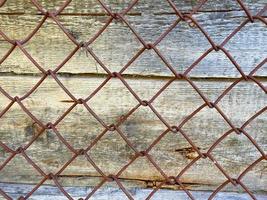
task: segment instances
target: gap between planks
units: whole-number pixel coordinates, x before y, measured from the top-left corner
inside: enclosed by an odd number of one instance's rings
[[[104,78],[108,76],[108,74],[102,73],[78,73],[78,74],[62,72],[57,72],[59,73],[56,73],[58,77],[69,78]],[[130,79],[159,80],[167,80],[174,79],[174,76],[160,75],[154,75],[130,74],[122,74],[123,78]],[[204,77],[198,76],[189,76],[187,77],[191,79],[189,80],[202,81],[216,81],[229,82],[233,82],[241,78],[242,77],[208,77],[202,76]],[[5,72],[0,72],[0,77],[32,77],[34,78],[39,77],[41,78],[43,74],[39,73],[25,73]],[[267,81],[267,76],[252,76],[255,78],[259,81]],[[178,81],[184,81],[184,79],[179,79],[177,78]],[[250,81],[252,80],[247,80]]]

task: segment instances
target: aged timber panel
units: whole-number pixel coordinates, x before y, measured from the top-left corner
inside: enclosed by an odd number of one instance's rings
[[[198,160],[180,178],[181,183],[185,188],[178,184],[163,184],[162,188],[181,190],[210,191],[206,193],[192,192],[196,199],[207,199],[215,189],[227,179],[215,165],[219,163],[230,177],[238,177],[252,162],[259,161],[241,180],[248,190],[258,194],[257,199],[264,199],[267,192],[267,161],[262,159],[267,150],[267,100],[266,96],[267,78],[267,57],[266,0],[246,0],[243,4],[248,7],[251,14],[255,15],[260,12],[262,19],[245,25],[224,47],[229,52],[245,74],[249,74],[256,66],[260,67],[253,75],[259,84],[252,79],[239,82],[217,104],[231,122],[227,123],[215,108],[211,109],[206,105],[197,114],[184,124],[182,122],[194,111],[207,102],[196,91],[189,82],[183,79],[173,81],[151,104],[168,124],[177,126],[182,123],[181,129],[196,146],[195,150],[187,139],[179,132],[175,133],[169,131],[148,153],[167,176],[176,176],[187,165],[199,157],[198,152],[207,152],[214,142],[233,127],[241,127],[250,137],[243,134],[231,134],[216,146],[211,155],[217,160],[213,162],[208,158]],[[25,152],[45,173],[56,173],[74,155],[58,137],[62,137],[75,149],[84,149],[106,129],[88,111],[83,105],[78,105],[57,124],[62,114],[67,111],[74,102],[59,86],[53,78],[49,77],[21,103],[44,124],[55,123],[58,131],[48,130],[41,133],[42,127],[26,114],[16,101],[7,113],[3,114],[0,119],[0,141],[14,150],[26,145],[32,138],[38,137]],[[162,41],[157,44],[157,48],[178,73],[182,73],[212,46],[194,23],[180,22]],[[143,46],[126,24],[119,20],[113,21],[106,30],[88,47],[111,72],[118,72]],[[166,84],[172,79],[173,73],[159,57],[153,49],[147,49],[123,72],[122,77],[142,100],[148,101]],[[240,73],[223,51],[213,51],[187,74],[198,88],[211,102],[215,102],[226,88],[240,77]],[[76,98],[86,98],[106,79],[107,73],[85,48],[80,48],[72,58],[57,72],[58,79]],[[10,101],[4,94],[3,89],[12,97],[22,97],[42,78],[41,73],[17,47],[9,57],[0,61],[0,112],[6,108]],[[165,0],[140,0],[125,17],[129,23],[143,39],[147,43],[154,43],[171,26],[177,22],[177,15]],[[35,35],[23,46],[45,70],[54,69],[74,50],[75,46],[52,19],[47,19]],[[236,1],[215,1],[206,2],[193,16],[218,46],[232,32],[248,18],[247,14]],[[87,1],[78,0],[71,2],[57,18],[75,40],[82,43],[90,40],[106,23],[111,18],[98,2],[93,0]],[[118,77],[114,77],[87,103],[105,124],[117,124],[132,109],[140,103]],[[8,0],[0,9],[0,30],[11,39],[24,40],[44,17],[31,1],[21,0]],[[168,128],[149,107],[139,106],[119,128],[137,150],[142,152]],[[106,175],[115,174],[134,157],[135,152],[117,132],[108,131],[90,151],[89,155],[95,163]],[[16,196],[27,194],[43,177],[31,167],[25,167],[29,164],[21,155],[17,155],[4,168],[0,168],[0,189]],[[154,188],[164,181],[162,174],[144,157],[138,157],[118,178],[136,199],[145,199],[151,190],[135,190],[145,188]],[[58,181],[67,188],[68,193],[78,198],[78,191],[85,196],[89,193],[84,187],[95,187],[102,179],[102,175],[87,160],[87,156],[79,156],[65,169],[58,176]],[[131,1],[121,0],[107,0],[103,1],[115,13],[127,7]],[[175,0],[174,3],[185,15],[199,2]],[[38,2],[47,10],[56,10],[66,1],[60,0],[54,1],[42,0]],[[166,193],[162,192],[153,199],[187,198],[186,193]],[[12,46],[0,33],[0,60]],[[56,197],[60,192],[54,188],[48,188],[38,199]],[[221,199],[242,198],[250,198],[247,194],[225,193]],[[0,145],[0,164],[4,163],[11,154]],[[244,192],[244,188],[229,184],[221,191]],[[117,199],[127,198],[117,190],[112,192]],[[104,184],[108,186],[117,186],[115,182]],[[30,184],[23,187],[13,183]],[[259,148],[252,144],[251,140],[255,140]],[[37,195],[43,192],[43,188],[39,188]],[[45,184],[56,184],[49,180]],[[255,119],[250,117],[260,113]],[[101,194],[95,198],[102,198]],[[245,123],[251,119],[250,124]]]

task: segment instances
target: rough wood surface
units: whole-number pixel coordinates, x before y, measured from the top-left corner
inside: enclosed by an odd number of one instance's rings
[[[182,72],[200,56],[210,45],[203,35],[197,29],[182,21],[157,47],[178,72]],[[119,71],[142,46],[126,26],[120,22],[113,22],[108,28],[90,47],[111,71]],[[144,39],[148,43],[154,42],[177,18],[167,2],[162,0],[141,0],[126,17],[129,22]],[[75,47],[53,21],[48,20],[32,39],[24,46],[35,59],[46,69],[54,69]],[[215,0],[209,2],[194,16],[218,45],[245,19],[245,14],[235,0]],[[205,59],[189,74],[198,87],[214,102],[218,95],[240,75],[223,53],[215,51]],[[267,39],[266,25],[257,21],[246,25],[225,47],[233,56],[244,72],[248,73],[266,57]],[[130,85],[141,99],[148,100],[167,82],[171,73],[152,51],[147,51],[124,72]],[[60,79],[69,90],[78,98],[88,96],[104,79],[102,69],[85,50],[81,49],[60,71]],[[86,41],[104,25],[108,17],[96,0],[76,0],[57,18],[80,43]],[[233,123],[239,127],[254,114],[267,105],[266,94],[257,86],[251,82],[241,82],[218,104]],[[204,103],[187,82],[177,80],[152,104],[172,126],[178,124],[194,110]],[[72,105],[69,98],[52,79],[48,79],[27,99],[22,102],[42,123],[53,122]],[[0,8],[0,30],[13,39],[21,40],[29,34],[43,17],[28,0],[8,0],[6,4]],[[17,48],[6,61],[0,64],[0,86],[6,90],[13,96],[22,96],[39,80],[38,71]],[[216,147],[212,154],[232,177],[236,177],[261,155],[245,136],[232,134]],[[108,124],[114,123],[138,103],[119,80],[112,80],[102,91],[89,101],[90,107]],[[174,176],[197,155],[186,140],[179,134],[168,133],[152,150],[150,154],[168,176]],[[85,148],[104,129],[82,106],[78,105],[57,127],[62,136],[76,148]],[[220,115],[212,109],[205,108],[182,128],[202,152],[207,151],[211,144],[230,128]],[[115,132],[110,132],[103,137],[89,154],[105,174],[114,174],[135,154]],[[139,151],[143,151],[166,128],[148,108],[141,106],[120,128]],[[55,172],[72,156],[53,131],[47,131],[41,135],[26,152],[45,172]],[[7,114],[0,118],[0,140],[14,149],[27,142],[38,133],[39,127],[15,104]],[[33,185],[6,184],[13,183],[36,184],[42,177],[27,165],[27,161],[18,155],[7,167],[0,171],[0,188],[17,197],[30,189]],[[143,199],[149,190],[140,190],[140,188],[151,188],[160,183],[162,177],[145,158],[140,158],[119,177],[122,182],[137,199]],[[95,186],[100,180],[100,176],[92,166],[81,155],[61,175],[60,182],[65,186],[84,186],[79,188],[67,188],[77,197],[90,191],[90,186]],[[192,168],[182,176],[182,182],[190,190],[212,191],[226,179],[210,160],[201,160],[194,164]],[[259,194],[267,192],[267,161],[261,161],[241,180],[250,190]],[[265,111],[245,129],[256,141],[265,153],[267,150],[267,115]],[[32,199],[64,199],[55,188],[44,185]],[[182,192],[162,190],[154,199],[187,199]],[[119,200],[124,198],[120,191],[113,189],[103,189],[95,196],[95,200],[106,199],[102,194],[109,193],[109,198]],[[254,15],[266,5],[266,0],[245,0],[246,5]],[[114,12],[118,12],[129,4],[130,0],[104,0]],[[187,1],[173,0],[182,12],[189,12],[197,1]],[[54,10],[65,0],[38,0],[48,10]],[[223,193],[216,199],[247,199],[246,194]],[[267,63],[256,73],[263,85],[267,87]],[[0,59],[11,46],[0,37]],[[193,192],[197,199],[207,199],[209,192]],[[0,111],[10,102],[0,93]],[[229,185],[223,191],[243,192],[242,188]],[[0,148],[0,164],[10,155]],[[176,186],[164,185],[169,189],[181,189]],[[258,195],[259,200],[267,199],[262,195]],[[262,13],[265,18],[267,13]]]
[[[105,12],[98,2],[94,0],[82,1],[84,0],[77,0],[71,2],[68,7],[64,10],[63,14],[86,14],[101,13],[105,13]],[[173,12],[166,0],[140,0],[135,6],[132,10],[132,13],[148,12],[159,13],[173,13]],[[29,0],[8,0],[4,6],[0,8],[2,13],[22,13],[20,14],[29,13],[34,14],[38,13],[37,10]],[[226,0],[222,3],[218,0],[209,1],[202,7],[201,11],[218,11],[237,10],[241,9],[239,4],[235,1],[230,0]],[[127,7],[132,0],[105,0],[104,3],[110,8],[114,11],[119,11],[122,9]],[[196,6],[198,1],[194,0],[193,1],[181,0],[172,0],[178,8],[183,11],[187,11],[192,9],[192,6]],[[39,3],[48,10],[53,10],[62,4],[65,0],[57,0],[53,1],[49,0],[38,0]],[[266,2],[265,0],[245,0],[245,5],[253,11],[263,7]]]
[[[119,71],[142,47],[142,45],[125,25],[120,22],[113,22],[108,28],[90,47],[105,65],[112,71]],[[157,47],[178,72],[182,72],[211,46],[198,29],[190,27],[187,23],[181,22]],[[45,68],[55,68],[75,47],[67,38],[61,30],[52,21],[48,20],[40,30],[25,46],[32,56]],[[244,72],[248,73],[266,57],[267,36],[266,25],[259,22],[252,24],[247,24],[225,47],[233,56]],[[244,20],[245,12],[236,10],[226,10],[221,12],[201,12],[195,15],[199,22],[217,44],[219,44]],[[144,39],[147,43],[155,41],[177,18],[175,15],[166,13],[157,14],[143,13],[143,9],[141,14],[126,16],[130,23]],[[63,15],[59,17],[61,22],[72,34],[79,41],[87,41],[104,25],[107,20],[108,16],[98,15]],[[195,77],[236,77],[240,75],[225,55],[221,52],[213,52],[202,61],[189,75]],[[0,17],[0,29],[13,39],[23,39],[29,33],[30,33],[41,19],[40,15],[22,14],[2,14]],[[144,75],[167,76],[172,75],[170,71],[157,56],[155,52],[147,50],[144,54],[137,59],[124,73],[127,74]],[[88,53],[86,54],[85,50],[80,50],[60,71],[60,73],[70,73],[74,74],[89,73],[104,73],[104,71]],[[0,65],[0,72],[29,73],[38,73],[37,68],[32,65],[18,49],[7,60]],[[0,56],[4,55],[11,46],[0,39]],[[264,2],[259,1],[251,6],[257,11],[264,6]],[[257,74],[259,76],[267,76],[266,63]]]
[[[67,199],[60,193],[57,188],[45,185],[38,190],[34,193],[31,199],[34,200],[45,200],[50,199],[63,200]],[[94,195],[93,194],[92,200],[103,200],[112,199],[121,200],[125,200],[125,196],[120,190],[112,188],[106,188],[102,189]],[[179,199],[185,200],[189,200],[188,196],[186,196],[184,192],[179,191],[163,190],[159,190],[156,194],[153,199],[156,200],[168,199],[169,200],[175,200]],[[21,196],[26,194],[25,189],[29,190],[32,186],[31,185],[11,184],[0,184],[0,187],[7,191],[13,198],[17,198]],[[216,200],[247,200],[249,197],[245,194],[236,193],[232,192],[221,192],[216,196]],[[82,198],[92,191],[92,188],[78,187],[65,187],[66,191],[70,194],[76,199]],[[143,200],[148,196],[152,189],[131,189],[130,192],[133,196],[135,200]],[[192,194],[196,199],[201,200],[207,200],[211,193],[201,191],[203,192],[192,192]],[[257,200],[265,200],[267,195],[260,194],[256,195]]]
[[[267,104],[266,94],[252,82],[244,82],[239,84],[223,99],[219,105],[233,123],[238,127]],[[182,81],[178,81],[170,85],[162,95],[152,104],[171,125],[177,124],[195,109],[203,103],[202,99],[195,93],[189,84]],[[108,125],[114,123],[138,103],[119,80],[114,79],[99,93],[88,102],[91,107]],[[48,79],[39,89],[23,102],[28,109],[39,119],[45,123],[54,121],[66,110],[71,106],[70,99],[57,85],[52,79]],[[261,156],[260,154],[245,136],[240,136],[233,134],[220,144],[214,151],[213,155],[232,177],[236,177],[250,164]],[[168,175],[175,175],[197,155],[183,137],[178,134],[169,133],[151,151],[152,156]],[[104,128],[79,104],[58,126],[59,132],[76,148],[85,148]],[[126,164],[134,153],[119,136],[116,132],[110,132],[102,138],[92,150],[90,154],[92,158],[101,169],[107,174],[116,173],[122,166]],[[148,108],[141,106],[120,128],[139,151],[144,150],[166,128]],[[212,109],[204,109],[182,128],[204,153],[215,140],[230,128],[219,114]],[[72,156],[62,142],[58,141],[56,134],[50,131],[43,134],[27,151],[30,157],[46,172],[54,172]],[[0,139],[11,147],[15,149],[21,144],[25,144],[38,132],[38,126],[22,112],[18,105],[14,105],[10,111],[0,119]],[[213,189],[225,180],[224,176],[217,170],[211,161],[201,160],[194,165],[182,178],[183,182],[191,189],[202,190],[208,190]],[[95,184],[96,180],[90,181],[86,179],[94,176],[97,180],[99,175],[83,157],[78,157],[62,174],[62,181],[67,185],[86,185]],[[133,165],[122,174],[121,179],[129,180],[143,188],[145,184],[151,184],[162,179],[160,175],[146,160],[140,158]],[[41,179],[32,169],[19,162],[27,162],[18,156],[9,165],[0,172],[1,181],[14,182],[25,182],[32,183]],[[75,77],[60,77],[61,80],[77,98],[85,97],[93,91],[104,79],[100,77],[73,76]],[[22,96],[40,78],[29,76],[1,76],[0,85],[13,96]],[[150,99],[156,91],[166,83],[168,79],[137,79],[127,78],[128,83],[137,93],[141,99]],[[267,185],[266,161],[262,161],[248,174],[244,178],[244,182],[251,190],[266,191]],[[262,113],[246,130],[258,143],[265,152],[267,148],[266,134],[267,124],[266,113]],[[203,80],[195,79],[195,83],[213,102],[232,81]],[[9,101],[1,95],[1,110]],[[9,155],[1,151],[1,162]],[[230,187],[225,190],[236,190],[236,188]],[[266,80],[260,80],[266,86]]]

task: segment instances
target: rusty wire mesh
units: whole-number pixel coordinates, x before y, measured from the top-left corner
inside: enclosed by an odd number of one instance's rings
[[[133,0],[126,9],[114,14],[107,5],[100,0],[97,0],[106,12],[109,17],[104,27],[99,30],[90,40],[80,43],[68,31],[61,23],[57,16],[70,4],[71,0],[67,0],[57,11],[47,11],[35,0],[31,0],[32,4],[41,12],[42,20],[30,34],[23,40],[18,41],[8,37],[5,33],[0,30],[0,34],[4,40],[12,45],[8,52],[0,59],[1,64],[8,58],[15,48],[19,48],[23,53],[36,67],[42,73],[42,77],[36,85],[22,97],[17,96],[13,97],[0,86],[0,92],[10,100],[9,104],[0,114],[1,118],[16,102],[30,118],[42,128],[37,135],[30,140],[27,145],[23,145],[16,149],[12,149],[0,140],[0,146],[10,155],[0,166],[0,171],[4,169],[11,160],[18,154],[22,155],[27,161],[43,178],[27,195],[18,199],[27,199],[41,186],[48,180],[52,180],[61,192],[69,199],[73,199],[58,181],[60,175],[79,155],[84,155],[88,161],[102,177],[102,181],[83,199],[90,199],[96,191],[100,188],[107,182],[115,182],[122,191],[124,192],[128,199],[134,199],[120,181],[120,176],[138,157],[145,157],[159,172],[164,180],[158,185],[153,190],[146,199],[151,199],[153,196],[164,184],[177,185],[185,192],[190,199],[195,199],[188,189],[186,188],[180,180],[184,173],[196,162],[201,159],[208,159],[221,171],[221,175],[226,177],[226,181],[219,186],[211,195],[208,199],[213,199],[227,184],[231,184],[241,186],[244,190],[252,199],[256,199],[256,197],[241,180],[257,163],[267,159],[267,156],[261,148],[251,136],[243,129],[247,126],[260,115],[267,110],[267,106],[261,109],[240,127],[235,127],[228,117],[220,108],[218,104],[239,82],[244,81],[254,82],[267,94],[267,90],[254,75],[266,62],[266,58],[252,70],[249,74],[245,74],[229,52],[224,47],[232,37],[238,33],[246,24],[257,21],[267,25],[266,19],[261,16],[267,9],[267,5],[255,15],[252,15],[250,11],[241,0],[235,0],[246,14],[246,18],[232,33],[227,36],[221,44],[216,44],[193,16],[206,2],[206,0],[199,1],[197,6],[189,13],[185,14],[181,12],[177,6],[170,0],[166,0],[177,16],[177,21],[167,30],[153,43],[146,43],[143,38],[139,35],[124,16],[138,3],[138,0]],[[210,44],[210,48],[182,73],[178,73],[156,46],[170,33],[170,31],[182,21],[192,24],[200,31]],[[143,46],[133,58],[118,72],[113,72],[104,64],[100,60],[90,47],[90,46],[106,29],[115,20],[120,20],[128,27]],[[234,68],[239,71],[240,77],[221,93],[215,101],[211,102],[200,90],[190,78],[189,73],[194,68],[209,54],[214,51],[222,51],[232,63]],[[154,51],[172,73],[173,77],[149,100],[143,100],[138,96],[123,77],[123,72],[146,50]],[[34,36],[48,18],[52,19],[74,44],[76,48],[54,69],[45,70],[30,54],[23,46]],[[64,85],[58,78],[57,73],[77,52],[81,48],[85,49],[103,69],[107,75],[104,82],[86,98],[75,97]],[[186,117],[181,123],[176,125],[168,123],[152,104],[152,103],[172,82],[179,79],[188,82],[197,93],[203,100],[203,104],[199,106],[196,110]],[[49,76],[53,78],[57,83],[74,102],[65,113],[54,122],[44,124],[33,115],[24,105],[22,101],[31,95],[43,82]],[[98,93],[111,79],[119,79],[139,103],[121,118],[119,122],[112,124],[106,124],[90,107],[88,101]],[[229,134],[241,134],[248,138],[251,143],[257,148],[261,155],[256,161],[251,164],[237,177],[231,177],[217,161],[212,154],[217,145],[225,139]],[[194,159],[177,175],[169,177],[166,174],[154,160],[150,153],[151,149],[167,134],[171,132],[182,135],[187,142],[191,145],[192,149],[198,153],[198,156]],[[67,142],[57,129],[59,122],[65,118],[78,104],[83,105],[94,118],[104,127],[104,131],[100,133],[90,145],[84,149],[76,149]],[[130,161],[115,174],[108,175],[103,172],[90,157],[90,149],[109,131],[114,131],[119,135],[135,153]],[[59,139],[73,154],[72,158],[62,166],[57,173],[51,173],[47,174],[28,156],[26,151],[36,140],[43,132],[50,129],[54,131]],[[230,130],[223,134],[212,144],[207,152],[202,152],[194,143],[183,129],[183,127],[188,121],[205,107],[216,110],[231,128]],[[150,145],[148,148],[140,152],[134,146],[120,128],[120,127],[138,108],[143,106],[148,107],[166,127],[166,130],[159,135]],[[0,194],[7,199],[13,199],[6,193],[0,189]],[[2,0],[2,5],[6,2]]]

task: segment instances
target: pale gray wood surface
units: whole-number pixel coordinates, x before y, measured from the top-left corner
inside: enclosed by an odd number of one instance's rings
[[[97,1],[93,0],[84,1],[82,0],[75,0],[70,3],[68,7],[64,10],[63,14],[77,14],[81,13],[86,14],[105,13],[104,9],[100,5]],[[130,13],[150,12],[157,13],[173,13],[173,11],[170,7],[166,0],[140,0],[135,6]],[[8,0],[5,5],[1,9],[1,13],[29,13],[34,14],[38,13],[37,10],[29,0]],[[241,10],[240,5],[235,1],[230,0],[226,0],[222,3],[221,1],[217,0],[209,1],[201,8],[201,11],[218,11]],[[127,7],[132,0],[105,0],[104,3],[115,12]],[[183,11],[187,11],[192,9],[192,6],[197,6],[197,1],[190,1],[172,0],[178,8]],[[47,0],[39,0],[38,2],[44,7],[48,10],[53,10],[64,2],[64,0],[57,0],[53,1]],[[254,11],[266,4],[266,0],[243,0],[243,1],[247,7]]]
[[[66,198],[60,192],[57,188],[45,185],[35,192],[33,196],[29,199],[34,200],[51,200],[49,199],[58,200],[65,200]],[[112,188],[104,188],[99,190],[92,198],[92,200],[114,200],[112,199],[121,200],[125,200],[125,195],[120,190]],[[183,192],[179,191],[165,190],[159,190],[156,194],[152,200],[160,200],[164,199],[173,200],[189,200],[188,196]],[[0,187],[7,191],[11,196],[15,198],[25,194],[26,189],[30,190],[31,185],[12,184],[0,184]],[[244,194],[237,193],[231,192],[221,192],[216,196],[216,200],[245,200],[249,199],[248,195]],[[74,199],[82,198],[92,191],[92,188],[84,187],[65,187],[66,191],[71,194]],[[144,200],[148,196],[152,189],[132,189],[128,191],[133,195],[135,200]],[[191,192],[195,199],[202,200],[207,200],[211,193],[211,192],[201,191],[197,192]],[[267,196],[262,194],[256,194],[257,200],[266,200]]]
[[[218,104],[235,126],[239,127],[254,114],[267,105],[266,94],[257,86],[251,82],[241,82]],[[170,85],[166,90],[153,104],[160,114],[172,125],[179,124],[183,119],[204,102],[193,90],[189,84],[182,81],[178,81]],[[89,105],[102,119],[107,124],[114,123],[138,103],[122,84],[119,80],[114,79],[99,93],[89,101]],[[70,99],[57,85],[54,80],[48,79],[39,89],[22,103],[39,119],[44,123],[53,122],[65,111],[71,106]],[[261,156],[245,136],[240,136],[232,134],[214,150],[213,154],[231,176],[236,177],[250,164]],[[170,133],[163,138],[161,142],[152,149],[151,154],[155,160],[168,175],[175,175],[197,155],[181,135]],[[80,104],[58,125],[58,129],[62,136],[76,148],[84,148],[104,129]],[[141,106],[120,128],[139,151],[144,150],[166,128],[148,108]],[[195,144],[205,153],[212,143],[231,127],[212,109],[205,108],[187,124],[183,128]],[[134,153],[116,133],[109,133],[93,148],[90,154],[100,168],[107,174],[116,173],[122,166],[126,164]],[[46,172],[55,172],[69,159],[71,155],[63,144],[59,142],[55,134],[49,131],[43,134],[27,151],[28,155]],[[16,103],[9,112],[1,118],[1,140],[15,149],[21,144],[26,144],[39,130],[38,126],[22,112]],[[226,179],[209,160],[201,160],[182,177],[183,182],[193,189],[213,189]],[[30,168],[21,167],[26,161],[18,156],[0,173],[2,181],[23,182],[35,182],[41,178]],[[137,180],[141,180],[141,187],[147,183],[142,180],[154,181],[162,179],[159,173],[148,164],[145,159],[139,159],[121,175],[127,180],[133,180],[134,184],[140,184]],[[78,98],[85,97],[93,91],[104,79],[99,77],[60,77],[60,79],[71,92]],[[40,78],[28,76],[2,76],[0,85],[13,96],[22,96]],[[150,99],[168,80],[152,79],[133,79],[126,78],[127,82],[142,99]],[[244,178],[244,182],[252,189],[258,191],[266,191],[267,186],[266,161],[262,161]],[[266,111],[244,129],[257,141],[264,152],[267,147],[266,134]],[[84,157],[80,157],[61,174],[69,177],[76,176],[94,177],[99,175]],[[211,101],[215,100],[224,89],[231,84],[231,81],[212,81],[194,80],[195,83]],[[88,185],[88,181],[62,179],[65,184],[76,185],[84,184]],[[8,104],[8,100],[1,95],[1,109]],[[1,162],[9,155],[2,151]],[[262,84],[266,86],[267,82],[261,79]],[[225,190],[237,190],[231,187]]]
[[[112,71],[119,71],[142,47],[142,45],[125,25],[120,22],[113,22],[108,28],[90,47],[103,63]],[[181,22],[157,47],[180,74],[202,54],[211,47],[206,38],[202,35],[198,29],[190,27],[187,23]],[[248,73],[266,57],[267,36],[266,25],[258,21],[253,24],[248,24],[224,47],[229,51],[245,73]],[[51,20],[48,20],[40,30],[25,46],[31,55],[46,69],[51,68],[55,68],[75,47]],[[221,12],[201,12],[194,15],[199,22],[217,44],[221,43],[239,24],[245,20],[245,15],[244,11],[232,10],[226,10]],[[166,13],[158,14],[149,14],[150,8],[144,14],[144,8],[140,8],[142,15],[126,16],[130,23],[144,39],[147,43],[154,42],[177,18],[175,15]],[[72,34],[78,41],[88,41],[105,23],[108,17],[100,15],[81,15],[64,15],[59,17],[60,21]],[[222,52],[213,52],[203,60],[189,75],[195,77],[239,77],[240,75],[237,70]],[[24,39],[28,33],[30,33],[41,19],[40,15],[19,14],[5,15],[0,16],[0,29],[13,39]],[[171,72],[157,56],[155,52],[147,50],[144,54],[137,59],[124,73],[139,75],[172,76]],[[104,73],[104,71],[90,55],[81,50],[58,72],[63,73],[70,73],[74,74],[89,73]],[[5,62],[0,65],[0,72],[29,73],[40,73],[25,57],[20,50],[16,50]],[[4,55],[11,46],[0,39],[0,56]],[[264,7],[264,1],[260,2],[248,4],[257,12]],[[261,76],[267,76],[267,69],[266,63],[256,75]]]
[[[200,56],[210,45],[198,29],[190,27],[187,23],[181,22],[157,47],[178,72],[182,72]],[[125,25],[119,22],[113,22],[108,28],[107,32],[100,36],[90,47],[112,72],[119,71],[142,46]],[[197,85],[211,101],[215,100],[223,90],[233,82],[240,75],[223,53],[214,51],[189,74]],[[126,17],[132,25],[147,43],[154,42],[177,18],[171,8],[166,6],[168,2],[159,0],[145,0],[139,2]],[[222,1],[210,1],[194,16],[218,45],[241,23],[245,20],[245,14],[236,1],[228,0]],[[257,21],[246,25],[225,47],[233,56],[242,69],[247,74],[266,57],[267,39],[266,25]],[[146,51],[144,55],[131,65],[124,73],[128,75],[127,81],[141,99],[148,100],[167,82],[171,73],[152,51]],[[80,50],[60,71],[60,79],[69,90],[78,98],[88,96],[103,80],[103,70],[85,50]],[[86,1],[78,0],[72,2],[66,10],[57,18],[80,43],[86,41],[104,25],[108,17],[103,9],[93,0]],[[55,68],[74,47],[52,21],[48,20],[38,33],[24,46],[37,61],[46,69]],[[235,126],[239,127],[254,114],[267,105],[266,94],[257,86],[251,82],[242,82],[236,86],[232,92],[223,99],[219,105]],[[176,81],[152,104],[171,125],[176,125],[204,102],[185,81]],[[29,0],[8,0],[6,4],[0,8],[0,30],[13,39],[23,39],[32,31],[42,17]],[[53,80],[49,79],[23,103],[42,123],[53,122],[72,105],[69,98]],[[23,96],[40,78],[37,70],[18,49],[0,66],[0,86],[6,90],[13,96]],[[213,155],[232,177],[236,178],[249,165],[262,156],[244,135],[239,136],[232,134],[214,150]],[[113,80],[100,93],[89,102],[90,107],[108,124],[114,123],[138,103],[119,80]],[[198,155],[180,134],[169,133],[149,153],[168,176],[176,176],[183,167]],[[104,128],[79,104],[58,126],[58,130],[74,148],[85,148]],[[207,151],[211,144],[230,128],[215,110],[205,108],[182,128],[202,152]],[[134,153],[116,133],[107,133],[90,153],[94,161],[107,175],[116,173],[131,158]],[[120,128],[139,151],[144,150],[166,128],[148,108],[142,106]],[[15,104],[7,114],[0,118],[0,140],[14,149],[27,142],[38,133],[39,127]],[[55,172],[72,156],[67,149],[57,138],[54,132],[47,131],[26,152],[46,173]],[[61,175],[60,182],[65,186],[77,197],[86,193],[99,182],[100,176],[84,157],[78,157]],[[150,190],[144,190],[160,183],[162,176],[144,159],[139,159],[120,176],[122,183],[131,190],[136,199],[143,199]],[[200,160],[182,178],[182,182],[188,189],[196,191],[208,191],[216,189],[226,179],[210,160]],[[42,177],[26,164],[26,161],[18,155],[9,165],[0,172],[0,182],[36,184]],[[261,161],[241,180],[249,189],[258,194],[257,199],[262,200],[267,198],[260,193],[267,193],[267,161]],[[265,111],[245,129],[264,151],[267,152],[267,116]],[[54,187],[44,186],[32,199],[64,199]],[[234,191],[240,193],[224,193],[216,199],[248,199],[243,190],[229,185],[223,191]],[[109,188],[101,191],[94,199],[126,199],[118,190]],[[182,192],[163,190],[153,199],[187,199]],[[254,15],[267,4],[266,0],[244,0],[247,6]],[[0,184],[0,187],[14,195],[23,194],[29,186]],[[124,0],[105,0],[114,12],[118,12],[127,6],[130,1]],[[178,8],[184,12],[189,12],[196,1],[174,1]],[[39,0],[47,10],[54,10],[63,0],[52,1]],[[267,63],[255,75],[261,77],[260,80],[266,88]],[[0,36],[0,59],[10,47]],[[10,102],[0,93],[0,111]],[[195,197],[201,200],[207,199],[209,193],[194,192]],[[0,148],[0,164],[9,156]],[[163,188],[181,189],[166,184]],[[265,18],[267,13],[262,13]],[[73,186],[85,186],[76,188]]]

